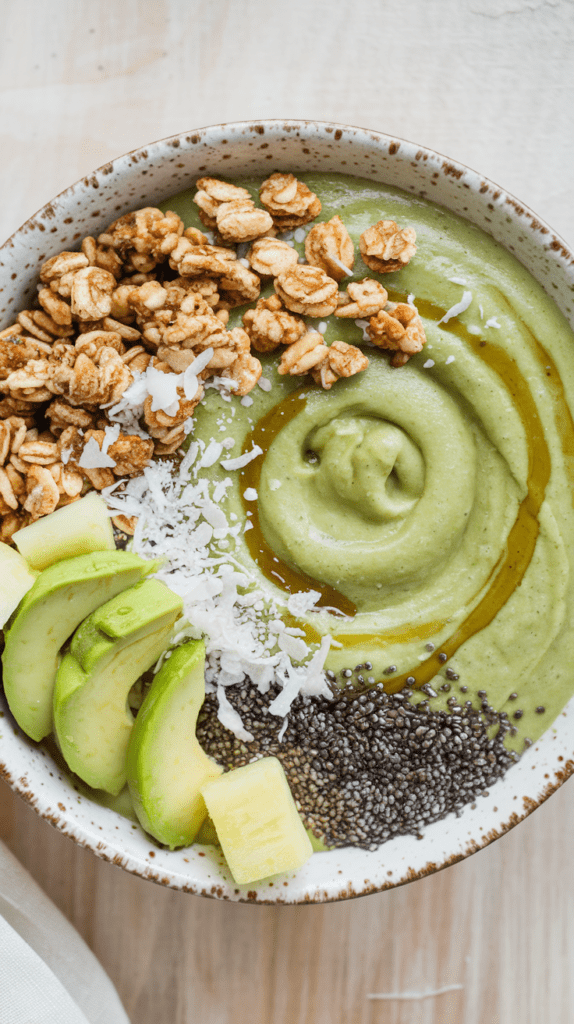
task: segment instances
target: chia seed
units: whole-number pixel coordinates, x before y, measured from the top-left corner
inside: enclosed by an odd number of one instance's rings
[[[332,697],[299,695],[293,702],[281,743],[277,738],[283,722],[267,712],[270,703],[280,691],[274,686],[264,695],[248,679],[239,687],[226,687],[226,695],[255,739],[248,743],[239,740],[217,720],[217,695],[208,694],[197,722],[197,738],[206,752],[230,770],[265,756],[276,756],[281,762],[305,825],[329,847],[354,846],[372,850],[396,836],[409,834],[420,837],[425,826],[453,812],[459,816],[463,807],[494,784],[518,758],[504,747],[504,735],[513,728],[489,708],[489,718],[500,725],[495,737],[488,737],[486,715],[481,711],[456,705],[448,712],[430,709],[427,700],[415,705],[410,703],[411,689],[389,695],[381,682],[360,694],[347,686],[341,690],[333,686]]]

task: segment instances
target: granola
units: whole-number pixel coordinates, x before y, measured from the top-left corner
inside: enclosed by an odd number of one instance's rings
[[[337,282],[352,273],[354,261],[354,246],[345,226],[339,217],[337,216],[324,223],[318,224],[311,228],[305,240],[305,254],[308,264],[318,267]]]
[[[360,235],[360,251],[364,262],[370,269],[379,273],[386,273],[398,270],[405,266],[416,252],[416,231],[412,228],[400,229],[394,220],[381,220]]]
[[[311,373],[313,380],[325,390],[329,390],[336,381],[342,377],[350,377],[364,370],[368,365],[369,361],[359,348],[337,340],[331,344],[323,361],[312,368]]]
[[[386,306],[388,299],[388,293],[380,283],[374,280],[366,278],[359,282],[350,282],[347,287],[347,291],[339,295],[340,306],[335,310],[335,316],[341,318],[364,319],[375,315]]]
[[[423,323],[415,307],[402,303],[388,303],[386,311],[382,310],[370,319],[367,334],[371,341],[378,347],[396,352],[391,361],[393,366],[398,367],[403,365],[416,353],[421,351],[426,341]]]
[[[293,174],[276,172],[264,181],[259,190],[261,203],[270,214],[276,227],[282,231],[298,227],[314,219],[321,211],[321,203],[317,196],[302,182],[297,179]]]
[[[338,297],[337,283],[320,268],[299,264],[278,276],[275,281],[275,290],[285,305],[290,311],[314,317],[321,317],[329,315],[337,308]]]
[[[249,249],[246,257],[252,269],[263,278],[276,277],[298,263],[298,255],[295,249],[286,242],[276,238],[269,237],[256,240]]]
[[[305,323],[301,318],[286,311],[279,297],[276,293],[268,298],[260,298],[255,308],[247,311],[243,317],[244,327],[251,340],[252,347],[259,352],[271,352],[281,344],[289,345],[299,340],[307,331]]]
[[[247,189],[210,177],[199,178],[195,198],[201,220],[214,236],[184,225],[178,214],[148,207],[120,216],[100,236],[83,238],[78,252],[65,251],[49,257],[40,268],[37,307],[20,311],[14,323],[0,332],[0,539],[9,543],[16,529],[80,497],[90,487],[100,490],[143,471],[152,458],[176,453],[191,430],[194,413],[209,378],[226,381],[229,392],[245,397],[262,377],[262,365],[253,353],[269,353],[283,345],[278,371],[283,375],[309,375],[323,389],[366,368],[369,359],[356,346],[337,340],[327,345],[321,332],[310,329],[304,318],[369,319],[367,335],[375,346],[393,351],[392,365],[401,365],[425,344],[423,324],[413,306],[389,302],[386,288],[371,278],[348,282],[346,291],[338,292],[338,282],[353,272],[354,245],[339,215],[308,230],[303,261],[292,242],[276,237],[277,231],[291,230],[311,221],[322,211],[319,198],[292,174],[275,172],[260,185],[260,209]],[[384,274],[405,265],[416,250],[412,228],[399,229],[394,221],[380,221],[360,236],[361,255],[370,268]],[[132,391],[135,396],[130,429],[114,423],[114,409],[129,409]],[[229,325],[230,309],[255,302],[242,316],[242,327]],[[133,518],[116,517],[124,532],[134,532]],[[142,377],[155,383],[154,397],[137,383]],[[271,280],[275,293],[260,297]],[[157,375],[168,374],[164,387]]]

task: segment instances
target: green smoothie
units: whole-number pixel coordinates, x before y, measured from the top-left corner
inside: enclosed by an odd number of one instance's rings
[[[453,681],[449,692],[480,707],[484,690],[491,706],[507,712],[512,726],[506,745],[522,751],[525,737],[534,740],[550,725],[574,691],[573,574],[574,534],[574,336],[559,311],[535,280],[511,255],[479,229],[434,204],[368,181],[341,175],[305,174],[299,176],[322,200],[321,222],[339,214],[355,244],[354,281],[367,277],[381,280],[393,301],[414,301],[424,322],[427,345],[402,368],[391,368],[388,355],[363,341],[363,325],[331,316],[324,319],[326,343],[339,339],[362,348],[370,362],[366,370],[324,392],[307,378],[278,375],[279,351],[260,357],[270,390],[254,389],[247,402],[210,392],[196,410],[195,437],[204,441],[234,439],[233,456],[259,445],[264,453],[237,473],[228,474],[218,463],[201,471],[210,481],[232,477],[221,504],[226,516],[254,524],[236,540],[234,557],[254,574],[263,595],[284,608],[283,621],[302,630],[311,645],[329,633],[334,639],[325,667],[338,674],[361,663],[371,663],[369,675],[393,691],[405,686],[431,685],[430,708],[447,708],[446,680]],[[418,253],[402,271],[378,276],[361,262],[359,234],[382,218],[416,228]],[[186,226],[201,226],[190,190],[162,205],[180,214]],[[321,595],[313,611],[295,616],[286,611],[289,595],[310,589]],[[258,200],[258,181],[237,180]],[[229,326],[239,326],[246,306],[232,311]],[[448,317],[447,312],[459,303],[467,308]],[[321,320],[305,318],[313,330]],[[304,256],[303,241],[294,245]]]

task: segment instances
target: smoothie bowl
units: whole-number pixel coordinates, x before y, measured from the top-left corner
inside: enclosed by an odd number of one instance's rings
[[[574,771],[573,715],[574,401],[574,258],[552,231],[494,184],[426,149],[365,130],[311,122],[224,125],[164,140],[107,165],[61,194],[0,250],[3,458],[3,541],[29,561],[4,574],[32,573],[6,629],[1,759],[7,782],[65,834],[130,871],[185,891],[255,902],[318,902],[376,891],[422,876],[480,849],[525,817]],[[244,870],[245,860],[270,843],[282,853]],[[66,610],[52,631],[54,592]],[[97,599],[85,597],[86,572],[97,581]]]

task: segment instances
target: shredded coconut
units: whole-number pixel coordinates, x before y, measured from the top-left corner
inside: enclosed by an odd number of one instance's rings
[[[465,290],[461,300],[450,308],[438,322],[439,324],[448,322],[449,320],[463,312],[470,306],[472,299],[472,292]]]
[[[225,695],[226,686],[239,684],[249,677],[263,694],[274,684],[282,687],[272,711],[284,719],[298,693],[331,694],[323,670],[332,639],[324,636],[319,647],[307,644],[302,629],[286,628],[282,618],[286,608],[295,617],[315,611],[320,592],[301,592],[285,598],[262,586],[258,569],[243,566],[235,555],[235,544],[242,532],[252,528],[251,522],[229,521],[220,503],[233,482],[230,476],[216,482],[202,477],[201,470],[221,455],[223,445],[212,440],[207,446],[201,441],[193,441],[177,469],[168,462],[151,463],[140,477],[128,479],[120,493],[115,484],[103,492],[111,512],[138,516],[132,549],[144,557],[156,557],[159,551],[166,558],[156,575],[184,600],[184,610],[176,643],[184,636],[204,637],[206,646],[206,685],[209,692],[217,691],[220,722],[246,743],[252,740]],[[245,500],[255,500],[258,492],[248,487]]]
[[[329,253],[329,260],[334,263],[344,272],[345,276],[354,277],[353,270],[348,267],[337,257],[331,253]]]
[[[222,460],[221,465],[225,470],[230,471],[242,469],[257,457],[263,454],[263,450],[258,445],[254,445],[251,451],[247,452],[240,456],[232,459]]]
[[[100,448],[95,438],[91,437],[84,446],[78,465],[82,468],[88,469],[97,468],[113,468],[116,464],[115,460],[108,455],[104,450]]]
[[[501,327],[496,317],[492,317],[486,321],[485,326],[487,328],[493,328],[500,329]]]

